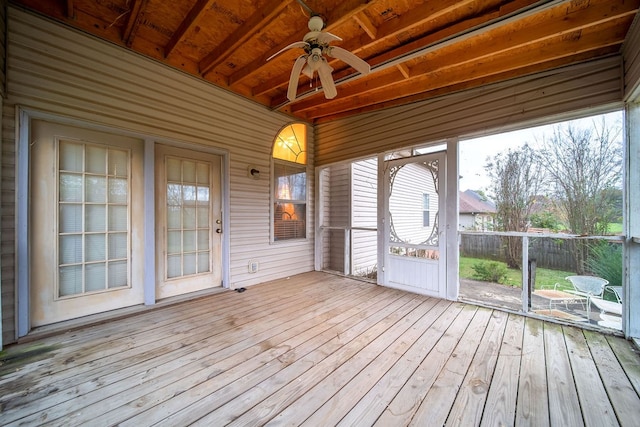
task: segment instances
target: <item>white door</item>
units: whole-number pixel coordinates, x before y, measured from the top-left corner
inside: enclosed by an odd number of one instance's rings
[[[31,326],[39,326],[132,305],[143,303],[143,270],[142,255],[143,209],[143,142],[137,139],[42,121],[34,120],[31,125],[30,200],[30,312]]]
[[[156,145],[156,294],[157,298],[164,298],[210,288],[222,286],[221,243],[222,223],[221,208],[221,156],[161,145]]]
[[[445,163],[444,153],[440,153],[387,161],[384,165],[384,236],[382,284],[393,287],[427,295],[446,298],[445,253],[445,240],[444,230],[440,226],[441,210],[445,205],[445,194],[443,182]]]

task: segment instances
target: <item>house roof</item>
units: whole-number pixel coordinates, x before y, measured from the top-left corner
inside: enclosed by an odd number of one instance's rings
[[[423,100],[453,92],[619,53],[629,28],[638,10],[640,0],[457,0],[414,1],[396,0],[122,0],[81,1],[59,0],[11,0],[16,4],[186,72],[271,108],[310,122],[318,122]],[[364,77],[340,60],[330,59],[338,94],[332,101],[325,99],[317,79],[310,80],[302,74],[294,103],[287,99],[287,88],[294,60],[304,52],[299,48],[290,49],[268,61],[269,57],[294,42],[300,42],[306,33],[310,10],[323,17],[328,31],[343,39],[332,43],[357,55],[371,65],[372,72]]]
[[[496,213],[495,205],[490,201],[485,199],[477,193],[471,190],[467,190],[464,192],[459,192],[459,211],[461,214],[468,213],[476,214],[481,213]]]

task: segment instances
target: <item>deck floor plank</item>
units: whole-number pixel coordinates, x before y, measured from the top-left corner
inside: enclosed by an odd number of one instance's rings
[[[472,306],[465,306],[430,353],[424,359],[378,419],[374,425],[378,426],[407,425],[411,420],[442,370],[453,353],[458,343],[478,309]]]
[[[615,337],[606,337],[620,364],[634,388],[636,393],[640,394],[640,363],[638,363],[638,357],[640,357],[640,351],[637,349],[629,345],[628,341]]]
[[[143,412],[121,424],[124,425],[137,425],[141,422],[185,423],[194,421],[202,414],[217,408],[234,398],[240,393],[238,378],[242,378],[242,389],[248,389],[282,369],[283,364],[292,363],[296,357],[300,357],[322,345],[336,336],[343,333],[362,319],[375,314],[389,304],[388,296],[380,295],[368,298],[365,294],[362,299],[351,297],[349,302],[335,308],[334,317],[327,319],[317,316],[313,323],[300,325],[300,332],[293,328],[258,344],[253,357],[244,357],[240,354],[232,356],[239,364],[229,369],[223,369],[221,374],[215,377],[201,377],[199,382],[185,391],[185,395],[163,401],[158,398],[159,393],[166,394],[166,390],[159,390],[145,396],[161,403],[151,411]],[[189,418],[177,420],[183,415]]]
[[[572,368],[578,397],[582,410],[585,426],[619,426],[611,403],[608,398],[605,388],[582,331],[574,327],[563,327],[569,358]]]
[[[556,426],[605,425],[637,426],[640,409],[640,354],[632,343],[620,337],[574,328],[487,308],[430,298],[326,273],[312,272],[251,287],[244,292],[221,291],[189,301],[174,301],[136,314],[120,313],[111,321],[102,318],[92,326],[80,326],[77,322],[36,331],[26,342],[7,347],[0,370],[0,426],[160,425],[367,425],[479,425]],[[34,348],[45,349],[32,359],[19,358]]]
[[[437,300],[429,299],[422,303],[400,322],[389,328],[386,332],[325,378],[311,390],[284,411],[280,417],[286,419],[299,420],[301,425],[307,424],[311,426],[324,425],[335,425],[353,405],[346,392],[342,394],[344,400],[339,397],[340,392],[349,384],[356,384],[356,388],[352,391],[359,394],[365,391],[369,386],[380,378],[407,349],[422,333],[434,319],[433,310],[437,305]],[[361,381],[355,380],[361,373],[365,378]],[[296,418],[286,416],[294,413]]]
[[[517,315],[511,314],[508,319],[502,344],[500,347],[493,377],[490,385],[483,415],[480,426],[514,425],[516,409],[518,382],[512,379],[520,377],[520,370],[524,329],[524,318]]]
[[[237,402],[232,402],[221,409],[210,414],[198,424],[204,426],[211,425],[211,420],[233,421],[228,425],[244,425],[248,423],[266,424],[275,419],[275,424],[284,418],[279,416],[290,405],[302,397],[317,384],[353,357],[361,350],[374,341],[410,313],[423,302],[424,298],[413,298],[400,307],[379,319],[375,325],[371,325],[364,331],[355,336],[341,335],[335,343],[338,347],[334,350],[329,349],[312,354],[312,358],[302,358],[303,374],[299,369],[287,371],[285,376],[280,375],[284,370],[277,375],[260,384],[257,388],[244,393]],[[280,389],[260,402],[253,398],[257,389],[271,389],[273,387]],[[257,403],[251,410],[246,412],[240,403],[246,401],[247,395],[251,395],[251,401]]]
[[[601,334],[590,331],[584,331],[588,345],[600,374],[600,378],[605,388],[621,425],[632,425],[639,422],[638,418],[640,413],[640,398],[635,392],[632,385],[611,348],[606,338]]]
[[[196,375],[200,378],[207,378],[223,370],[229,368],[228,364],[221,367],[213,363],[210,359],[227,359],[232,365],[236,363],[236,359],[229,359],[235,353],[272,336],[277,330],[272,327],[284,324],[291,326],[317,314],[312,308],[316,307],[324,311],[332,307],[325,302],[320,293],[316,294],[312,293],[306,300],[293,300],[286,304],[278,305],[279,309],[271,318],[269,310],[258,310],[254,313],[239,317],[235,313],[224,321],[225,328],[216,331],[215,325],[204,325],[193,328],[194,333],[187,339],[178,335],[177,345],[169,353],[159,352],[151,363],[152,367],[148,369],[140,369],[141,365],[136,365],[136,372],[117,372],[109,378],[100,378],[97,382],[100,387],[96,388],[93,381],[84,384],[85,387],[75,387],[69,391],[77,406],[84,408],[83,414],[74,414],[73,422],[80,423],[102,419],[107,423],[116,421],[108,416],[115,416],[118,420],[127,413],[125,405],[133,406],[137,413],[157,401],[144,399],[144,393],[156,389],[172,395],[181,393],[183,389],[175,386],[177,377]],[[49,419],[54,419],[58,413],[57,406],[39,411],[38,417],[45,416]],[[352,301],[357,291],[343,291],[343,301]],[[168,358],[166,364],[158,364],[158,357]],[[105,412],[101,417],[95,417],[96,411]],[[337,295],[334,301],[341,302]],[[117,381],[124,377],[127,381]],[[264,320],[266,315],[270,321]],[[143,386],[135,386],[141,382]],[[110,383],[105,388],[104,383]]]
[[[204,362],[200,360],[207,354],[222,350],[229,352],[234,348],[228,346],[241,344],[246,339],[262,331],[269,337],[273,332],[269,324],[262,319],[270,313],[262,307],[256,307],[254,311],[245,311],[241,321],[236,313],[232,313],[218,323],[197,326],[190,323],[192,333],[185,336],[181,335],[165,338],[169,342],[159,349],[154,347],[149,350],[146,345],[142,345],[114,356],[100,360],[101,371],[92,370],[94,363],[79,364],[70,378],[65,370],[66,382],[52,374],[49,382],[54,381],[54,387],[65,387],[65,392],[42,397],[33,408],[34,416],[51,418],[56,410],[56,406],[74,398],[76,406],[98,404],[103,412],[108,406],[102,402],[111,395],[118,395],[142,381],[149,387],[158,387],[156,376]],[[303,312],[311,306],[296,299],[285,304],[276,305],[281,311],[273,311],[279,315],[273,318],[275,323],[280,317],[293,323],[290,310]],[[357,291],[343,290],[342,298],[349,301]],[[83,383],[69,384],[74,381],[80,381],[88,376],[92,379]],[[115,359],[118,366],[109,366],[110,359]],[[312,293],[306,297],[313,301],[316,294]],[[316,305],[327,308],[321,299]],[[105,376],[99,376],[103,372],[110,372]],[[137,355],[134,350],[143,351]],[[323,292],[317,292],[318,298]],[[9,412],[7,418],[12,419]]]
[[[470,324],[460,339],[453,353],[439,374],[434,384],[427,393],[410,422],[410,426],[423,426],[428,423],[435,425],[444,425],[451,408],[476,353],[491,318],[491,310],[480,308],[475,314]]]
[[[177,364],[173,363],[173,369],[160,369],[157,376],[145,379],[148,384],[124,394],[112,393],[108,401],[102,400],[94,405],[109,405],[109,411],[92,421],[105,425],[122,423],[128,418],[137,416],[141,411],[146,411],[171,399],[184,404],[188,401],[187,397],[201,393],[201,388],[210,393],[214,390],[204,382],[214,383],[219,387],[225,386],[225,377],[230,381],[243,377],[251,371],[249,360],[260,366],[282,356],[296,340],[309,334],[308,329],[314,327],[314,322],[322,326],[343,311],[362,300],[356,291],[342,297],[322,304],[322,311],[316,309],[303,313],[289,309],[283,311],[276,316],[267,316],[263,326],[259,328],[252,324],[255,333],[238,342],[228,341],[222,348],[213,343],[202,349],[202,354],[189,354],[189,363]],[[166,408],[154,410],[154,418],[145,412],[139,417],[143,419],[162,418]],[[369,294],[365,293],[362,297],[364,302]],[[178,395],[180,399],[172,399]]]
[[[72,335],[81,337],[86,335],[87,339],[83,344],[81,338],[77,344],[69,344],[65,338],[68,334],[62,335],[60,342],[56,343],[58,349],[48,359],[30,365],[16,374],[23,380],[31,373],[36,378],[41,375],[41,369],[46,366],[48,375],[44,380],[39,383],[45,396],[51,392],[49,386],[57,388],[74,386],[76,384],[60,384],[63,378],[74,378],[83,372],[82,369],[92,370],[93,375],[99,375],[99,370],[108,366],[110,361],[99,349],[110,346],[116,347],[118,340],[127,340],[129,361],[135,362],[134,355],[144,353],[145,348],[141,345],[144,341],[135,341],[135,337],[150,337],[155,341],[165,338],[166,342],[177,341],[185,334],[193,335],[202,329],[208,333],[222,327],[229,329],[234,327],[232,316],[242,307],[245,314],[249,316],[253,313],[259,316],[264,313],[264,303],[277,305],[287,300],[286,296],[279,298],[275,288],[272,295],[263,302],[244,301],[245,306],[233,306],[232,304],[216,305],[213,311],[210,303],[195,301],[193,305],[179,306],[185,310],[173,310],[165,315],[166,310],[161,312],[161,317],[148,312],[146,316],[138,316],[147,319],[138,329],[129,327],[132,322],[125,320],[116,321],[111,324],[97,326],[84,331],[75,331]],[[167,326],[164,322],[166,318],[170,319],[168,323],[177,325],[182,334],[170,334],[157,325]],[[117,351],[110,351],[116,361],[122,361],[122,347]],[[0,386],[11,382],[14,376],[8,375],[0,380]],[[49,344],[49,338],[38,344],[45,346]],[[295,305],[300,301],[297,299],[286,303]],[[206,318],[194,317],[194,313],[198,314],[202,313]],[[73,368],[73,375],[69,376],[66,370]],[[226,295],[216,295],[221,299]],[[208,321],[203,325],[203,319]],[[37,390],[31,389],[32,394]],[[172,316],[176,312],[179,316]],[[104,337],[101,342],[100,336]]]
[[[441,300],[434,303],[434,307],[415,323],[408,332],[400,337],[390,346],[372,357],[372,361],[329,399],[302,424],[311,426],[324,425],[336,425],[343,419],[362,398],[364,391],[368,394],[381,379],[387,374],[421,337],[438,319],[450,305],[448,301]]]
[[[549,426],[549,408],[547,388],[546,366],[544,336],[544,323],[540,320],[528,318],[525,323],[519,385],[516,409],[516,426],[544,427]]]
[[[562,327],[558,325],[546,323],[544,332],[547,369],[548,392],[550,423],[551,427],[576,426],[584,425],[582,413],[577,393]]]
[[[373,425],[396,395],[403,387],[420,364],[432,350],[461,311],[464,305],[454,304],[447,307],[446,311],[415,341],[411,347],[378,381],[358,402],[337,425],[344,427],[358,425],[368,426]]]
[[[476,353],[449,413],[446,423],[450,425],[458,425],[462,426],[479,425],[482,415],[498,356],[498,350],[503,338],[508,316],[505,312],[494,311],[492,315],[488,326],[480,342]]]

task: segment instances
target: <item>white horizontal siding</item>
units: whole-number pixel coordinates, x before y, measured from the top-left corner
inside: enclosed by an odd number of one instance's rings
[[[640,97],[640,19],[637,15],[626,37],[623,47],[624,69],[624,87],[625,91],[624,95],[626,100],[635,101]]]
[[[434,228],[435,215],[438,211],[438,196],[435,189],[432,173],[420,164],[408,163],[398,170],[393,180],[393,185],[389,201],[389,210],[391,217],[391,225],[397,236],[404,242],[414,244],[421,244],[429,238]],[[423,194],[430,194],[430,223],[429,227],[423,227]]]
[[[14,225],[15,199],[15,106],[151,138],[160,141],[176,141],[200,145],[226,151],[229,155],[230,229],[225,231],[230,233],[230,281],[232,286],[246,286],[264,281],[313,270],[313,173],[309,173],[308,240],[274,244],[269,242],[270,218],[270,156],[273,139],[290,118],[181,72],[113,45],[15,8],[9,7],[8,55],[7,62],[7,94],[4,108],[3,157],[2,268],[2,301],[14,303],[14,237],[11,229]],[[13,340],[13,311],[3,311],[3,332]],[[259,181],[247,177],[247,165],[256,165],[262,173]],[[313,132],[309,131],[308,164],[313,165]],[[261,268],[254,275],[248,272],[248,260],[257,260]]]
[[[317,125],[316,130],[317,151],[316,164],[320,165],[367,156],[392,150],[454,137],[515,128],[519,124],[539,123],[550,117],[569,116],[568,113],[575,113],[589,109],[609,109],[622,106],[622,68],[620,55],[607,58],[457,93],[431,100],[356,116]]]
[[[377,157],[354,162],[352,166],[352,227],[377,228],[378,205],[377,200],[378,183],[377,178],[378,170]],[[351,254],[352,260],[352,273],[356,275],[371,273],[377,266],[378,262],[377,255],[377,231],[359,230],[352,230]]]
[[[352,227],[364,227],[375,228],[377,225],[377,191],[378,187],[377,176],[378,171],[377,157],[352,163],[353,184],[352,197]]]

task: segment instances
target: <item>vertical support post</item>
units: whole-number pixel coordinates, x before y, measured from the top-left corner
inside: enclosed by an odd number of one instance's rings
[[[377,261],[378,265],[377,280],[377,284],[382,285],[386,283],[385,270],[385,264],[387,256],[386,249],[386,243],[388,235],[387,220],[388,212],[384,211],[387,204],[385,197],[388,197],[388,182],[385,170],[385,159],[384,154],[379,154],[377,162],[378,168],[377,183],[377,228],[378,232],[377,247]]]
[[[314,195],[315,203],[315,237],[314,241],[315,249],[315,271],[322,271],[324,263],[323,257],[324,235],[323,229],[324,225],[324,205],[322,196],[325,190],[324,183],[324,169],[316,168],[315,175],[316,190]]]
[[[536,258],[531,258],[528,263],[528,284],[529,282],[527,299],[528,301],[528,308],[531,309],[531,303],[532,293],[535,289],[536,264]]]
[[[625,186],[624,191],[625,198],[623,226],[626,237],[625,250],[623,284],[623,330],[627,338],[640,339],[640,242],[640,216],[636,213],[640,212],[640,103],[636,102],[627,104],[625,120],[626,139],[624,169]]]
[[[154,305],[156,302],[156,280],[155,257],[155,153],[155,141],[147,139],[144,144],[144,209],[143,213],[144,217],[144,286],[144,305]]]
[[[351,229],[347,227],[344,231],[344,262],[343,260],[344,268],[344,274],[349,276],[351,268]]]
[[[529,241],[528,236],[523,236],[522,239],[522,297],[522,311],[527,314],[529,306],[529,293],[528,270],[527,266],[528,264],[528,247]]]
[[[16,233],[16,264],[17,298],[17,337],[26,336],[30,329],[30,284],[29,229],[28,225],[29,213],[29,139],[30,117],[25,111],[19,110],[17,119],[19,131],[16,159]]]
[[[447,140],[446,157],[446,175],[444,188],[446,192],[445,220],[446,258],[446,298],[449,300],[457,300],[459,292],[459,181],[459,164],[458,160],[459,140],[455,138]],[[441,183],[440,191],[444,191]]]

